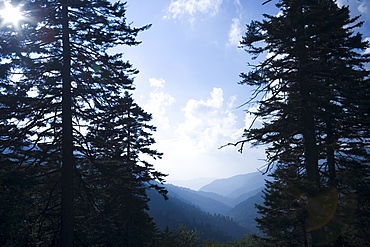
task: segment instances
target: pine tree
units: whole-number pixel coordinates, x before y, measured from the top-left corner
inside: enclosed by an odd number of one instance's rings
[[[114,100],[110,100],[111,104],[98,107],[99,111],[90,125],[85,139],[81,139],[87,147],[81,152],[85,152],[80,176],[85,192],[81,195],[86,203],[90,199],[96,207],[90,209],[94,216],[87,220],[92,222],[86,226],[86,220],[83,216],[86,209],[82,209],[80,222],[81,232],[89,232],[89,236],[86,241],[98,242],[114,246],[149,246],[150,241],[154,239],[155,227],[145,210],[148,210],[146,188],[156,188],[165,196],[165,191],[152,181],[156,180],[163,181],[164,174],[155,171],[152,165],[144,159],[150,157],[157,159],[163,155],[149,147],[156,142],[151,135],[156,128],[146,123],[151,120],[151,115],[147,113],[135,103],[129,93],[125,91],[124,98],[118,97]]]
[[[264,205],[257,205],[258,212],[262,216],[256,219],[260,229],[266,236],[261,238],[266,246],[307,246],[308,242],[306,234],[306,222],[308,219],[307,203],[305,189],[305,185],[309,184],[296,167],[282,167],[278,167],[271,176],[275,178],[273,181],[266,181],[266,188],[264,191]]]
[[[260,105],[255,116],[265,118],[263,128],[247,130],[245,134],[246,139],[240,142],[253,141],[257,144],[268,144],[267,152],[269,161],[268,169],[277,164],[285,170],[291,166],[303,169],[305,177],[310,184],[310,188],[306,188],[308,218],[305,229],[310,233],[309,242],[315,245],[331,242],[340,235],[345,236],[342,231],[344,215],[346,210],[341,208],[345,193],[341,188],[346,186],[346,181],[338,181],[338,172],[347,168],[350,163],[354,162],[363,169],[367,170],[369,158],[366,147],[369,137],[368,106],[369,100],[369,72],[363,67],[369,60],[369,56],[361,53],[368,45],[359,34],[354,34],[353,29],[362,25],[357,18],[350,18],[348,7],[339,8],[332,0],[282,0],[277,5],[281,11],[281,15],[275,16],[265,15],[265,21],[254,21],[248,26],[246,35],[241,43],[247,51],[256,57],[261,54],[270,55],[250,72],[242,74],[242,84],[257,86],[255,97]],[[337,215],[327,224],[327,219],[332,213],[333,204],[340,204]],[[334,244],[341,246],[345,240],[339,238]],[[265,46],[257,46],[261,41],[265,41]],[[280,176],[281,183],[289,182]],[[275,226],[270,225],[270,231]],[[366,180],[369,176],[362,176]]]
[[[41,245],[58,245],[61,241],[58,235],[60,231],[61,184],[70,184],[61,179],[61,162],[66,155],[61,153],[66,146],[73,155],[64,161],[73,165],[75,158],[76,162],[72,168],[72,175],[83,173],[81,161],[85,159],[88,152],[93,158],[85,141],[88,128],[94,122],[102,109],[118,102],[124,91],[133,89],[131,76],[139,72],[127,61],[122,60],[122,54],[108,54],[108,49],[121,45],[138,45],[137,34],[149,28],[149,25],[139,28],[133,28],[125,21],[126,3],[117,2],[113,3],[106,0],[53,1],[39,0],[22,2],[15,0],[11,4],[21,4],[24,17],[18,24],[6,23],[0,18],[0,54],[1,58],[0,69],[0,113],[1,184],[3,190],[15,191],[16,186],[25,186],[30,190],[13,196],[14,201],[24,201],[24,218],[18,229],[27,229],[28,233],[27,238]],[[63,115],[69,107],[72,127],[72,144],[62,146],[66,130]],[[162,176],[148,164],[140,169],[146,179],[156,179]],[[135,183],[126,188],[133,194],[142,191],[134,186],[145,186],[141,183]],[[75,180],[74,190],[76,196],[80,194],[81,184],[85,181]],[[4,242],[13,237],[15,232],[4,232]],[[135,178],[140,171],[134,170],[130,176],[127,169],[128,180]],[[71,100],[71,105],[65,107],[63,97]],[[73,222],[66,222],[69,234],[73,226]],[[9,208],[2,209],[2,216],[6,214]],[[11,221],[0,223],[6,228]],[[1,198],[5,202],[11,198],[6,196]],[[8,182],[11,176],[19,178]],[[74,181],[68,174],[67,181]],[[74,216],[71,207],[68,214]],[[145,203],[145,194],[141,194],[142,199]],[[143,208],[143,204],[139,206],[138,213]],[[68,245],[69,240],[61,245]]]

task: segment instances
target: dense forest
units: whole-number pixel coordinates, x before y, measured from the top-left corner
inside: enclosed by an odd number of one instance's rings
[[[240,46],[257,61],[249,70],[242,73],[240,84],[256,88],[252,97],[244,106],[257,106],[254,116],[263,122],[261,127],[250,126],[238,142],[233,144],[242,152],[246,143],[265,146],[267,158],[266,172],[272,179],[267,180],[262,196],[256,191],[252,201],[236,201],[233,210],[224,205],[225,215],[204,212],[193,206],[181,203],[175,198],[169,201],[170,214],[153,202],[168,198],[164,184],[166,175],[154,168],[152,160],[161,159],[163,154],[153,148],[156,127],[150,124],[153,116],[138,105],[133,97],[135,75],[139,73],[121,53],[108,53],[113,48],[139,45],[136,36],[152,26],[134,27],[126,21],[127,3],[104,0],[37,0],[27,1],[14,0],[0,3],[0,10],[8,6],[22,4],[23,17],[17,22],[9,22],[0,14],[0,246],[125,246],[129,247],[216,246],[368,246],[370,242],[370,145],[370,71],[367,67],[370,61],[370,54],[365,52],[370,46],[356,29],[364,24],[351,15],[348,6],[339,7],[334,0],[279,0],[276,6],[280,13],[275,16],[265,14],[262,19],[248,24]],[[243,217],[255,217],[255,202],[258,212],[255,225],[243,225]],[[185,225],[170,215],[181,215],[185,212],[193,217],[184,219]],[[258,227],[259,231],[244,235],[248,227]],[[215,209],[199,201],[208,211]],[[267,0],[262,4],[272,4],[272,0]]]

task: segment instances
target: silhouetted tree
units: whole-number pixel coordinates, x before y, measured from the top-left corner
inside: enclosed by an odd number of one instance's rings
[[[61,161],[69,162],[73,176],[80,173],[79,180],[75,181],[74,189],[76,195],[80,195],[84,183],[82,173],[88,173],[83,163],[87,158],[87,153],[91,157],[95,157],[86,141],[89,126],[98,118],[101,110],[117,103],[125,90],[133,89],[131,76],[137,73],[130,63],[122,60],[122,54],[108,54],[108,49],[121,45],[137,45],[136,36],[139,32],[148,29],[149,25],[139,28],[133,28],[125,21],[126,3],[117,2],[113,3],[106,0],[51,1],[39,0],[21,2],[14,0],[10,4],[21,4],[24,17],[18,24],[6,23],[0,18],[0,32],[0,112],[1,188],[4,192],[0,199],[6,205],[15,202],[24,202],[17,211],[17,227],[7,228],[16,219],[5,215],[12,212],[12,207],[1,207],[1,217],[6,220],[1,222],[1,229],[9,229],[2,233],[1,242],[11,246],[15,234],[25,232],[17,241],[24,239],[27,244],[34,242],[38,245],[56,245],[61,242],[58,234],[60,230],[61,184],[74,184],[70,174],[66,176],[67,180],[61,181]],[[158,173],[147,163],[140,169],[126,160],[125,165],[130,166],[125,173],[128,180],[135,180],[140,172],[142,180],[159,178],[163,175]],[[62,140],[66,133],[62,119],[69,119],[64,116],[68,107],[71,111],[72,139],[68,148],[72,156],[67,159],[62,150]],[[145,201],[145,194],[140,194],[144,183],[134,183],[125,188],[132,191],[126,193],[141,199],[137,211],[141,213],[143,220],[150,221],[143,212]],[[70,221],[65,223],[69,235],[74,223]],[[68,216],[73,216],[73,209],[69,203]],[[65,98],[72,100],[70,106],[65,106]],[[116,205],[120,204],[124,205],[123,201],[117,201]],[[153,151],[152,156],[159,154]],[[26,188],[21,191],[16,188]]]
[[[268,170],[275,164],[279,164],[279,171],[288,171],[289,166],[301,171],[309,185],[303,181],[305,195],[307,199],[307,211],[309,215],[306,221],[306,231],[310,234],[309,241],[316,245],[333,241],[341,235],[345,237],[341,232],[345,211],[343,202],[346,193],[343,188],[349,185],[346,181],[338,181],[338,172],[347,169],[353,161],[360,168],[368,171],[369,155],[366,151],[369,138],[369,73],[364,66],[369,61],[369,55],[361,53],[369,46],[362,39],[361,34],[354,34],[353,29],[362,25],[357,18],[350,18],[348,7],[339,8],[333,0],[281,0],[277,5],[281,11],[278,16],[264,15],[264,21],[253,21],[247,27],[247,32],[241,43],[247,52],[256,57],[262,54],[268,55],[266,59],[254,67],[250,72],[241,74],[243,84],[257,86],[254,97],[260,105],[254,116],[264,118],[264,124],[262,128],[245,130],[246,139],[240,142],[253,141],[257,144],[267,144]],[[288,197],[289,193],[285,185],[292,179],[286,179],[286,176],[277,176],[278,181],[267,190],[268,200],[277,200],[274,204],[267,205],[273,210],[284,205],[279,205],[279,198],[274,198],[275,189],[281,190]],[[339,203],[339,211],[327,225],[323,223],[332,212],[332,205]],[[278,227],[279,221],[269,225],[261,219],[260,226],[272,234],[274,227]],[[289,217],[290,204],[286,203],[282,216]],[[334,244],[341,246],[345,240],[339,238]],[[267,218],[268,212],[261,207],[261,211]],[[369,175],[363,175],[360,180],[367,180]],[[349,190],[355,193],[355,186]],[[303,231],[301,239],[306,239]],[[265,45],[259,46],[262,40]]]
[[[154,239],[155,226],[145,210],[148,210],[146,188],[156,188],[165,196],[165,191],[156,183],[151,183],[155,180],[163,181],[165,175],[154,170],[152,165],[144,159],[151,157],[155,159],[161,158],[162,154],[149,147],[156,142],[151,135],[156,128],[148,124],[151,119],[151,115],[147,113],[135,103],[129,93],[125,92],[123,97],[113,97],[110,101],[111,105],[97,106],[97,113],[89,126],[87,135],[79,140],[87,147],[81,150],[84,154],[84,158],[77,163],[81,165],[80,173],[81,181],[84,193],[81,194],[82,203],[95,206],[90,208],[91,214],[88,218],[83,217],[86,209],[81,207],[79,224],[81,236],[85,236],[84,244],[101,243],[111,246],[150,246],[150,241]],[[91,223],[86,224],[87,220]]]
[[[179,224],[175,229],[171,231],[167,228],[165,230],[160,236],[159,243],[158,241],[158,246],[167,246],[172,247],[178,246],[183,247],[187,246],[191,247],[202,246],[200,242],[200,237],[201,233],[196,230],[187,230],[185,225]]]
[[[263,205],[257,205],[258,212],[261,216],[256,219],[260,229],[267,237],[261,237],[266,246],[307,246],[306,225],[308,218],[307,200],[305,191],[310,185],[298,169],[292,167],[278,166],[272,175],[274,177],[274,181],[266,181],[266,188],[264,191],[264,201]]]

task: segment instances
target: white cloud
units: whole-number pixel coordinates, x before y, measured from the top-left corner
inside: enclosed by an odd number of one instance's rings
[[[228,34],[229,38],[228,45],[231,46],[238,46],[240,41],[242,38],[242,32],[240,23],[240,19],[238,18],[233,18],[232,21],[232,23]]]
[[[175,19],[178,18],[182,18],[185,16],[189,16],[193,21],[196,14],[203,14],[207,15],[212,16],[218,13],[219,8],[222,3],[223,0],[178,0],[176,1],[171,1],[171,3],[169,7],[168,8],[168,15],[165,16],[165,18],[171,18]]]
[[[158,79],[156,78],[149,78],[149,82],[151,87],[157,87],[155,88],[164,87],[165,81],[163,78]]]
[[[214,149],[215,150],[226,143],[233,141],[241,137],[243,128],[237,128],[237,116],[232,111],[235,107],[230,103],[224,101],[222,88],[214,88],[211,93],[211,97],[206,100],[197,100],[193,99],[189,100],[183,110],[185,114],[185,121],[178,126],[177,131],[181,139],[186,140],[192,144],[199,153],[207,150]],[[235,99],[231,99],[232,102]]]
[[[253,112],[256,112],[258,108],[259,107],[255,106],[250,108],[246,111],[245,119],[244,120],[245,125],[245,129],[254,128],[256,127],[256,120],[254,115]]]
[[[370,8],[369,1],[367,0],[336,0],[337,5],[341,7],[344,6],[349,6],[351,12],[358,11],[360,14],[365,15],[370,15]],[[354,15],[357,15],[357,13],[354,13]]]
[[[244,129],[249,129],[262,128],[263,126],[264,121],[261,117],[257,118],[256,117],[254,114],[254,113],[258,112],[258,108],[260,108],[256,105],[252,106],[247,109],[246,108],[246,112],[244,120],[244,125],[245,123]]]
[[[234,143],[242,139],[243,129],[244,131],[243,119],[238,119],[235,113],[241,110],[235,109],[236,96],[229,99],[225,99],[222,88],[214,88],[207,99],[189,99],[182,111],[184,119],[181,122],[182,117],[176,119],[170,113],[169,106],[174,102],[174,98],[164,92],[160,89],[156,88],[150,95],[152,99],[147,103],[148,107],[152,107],[154,121],[162,121],[156,137],[157,144],[153,147],[164,154],[162,159],[154,161],[155,168],[160,171],[170,175],[168,180],[178,180],[189,179],[197,177],[216,177],[221,178],[256,171],[256,168],[263,166],[264,162],[258,159],[265,158],[264,149],[250,149],[246,145],[243,154],[237,153],[238,147],[231,146],[219,149],[219,147],[231,142]],[[162,125],[167,125],[169,129],[164,129]],[[172,116],[169,122],[166,116]]]
[[[159,88],[163,88],[165,84],[165,80],[161,78],[160,79],[154,78],[150,78],[149,81],[150,82],[150,86],[155,87],[154,91],[150,92],[150,97],[147,103],[147,104],[144,105],[144,109],[149,112],[153,115],[153,120],[157,122],[158,123],[158,127],[164,128],[166,129],[170,127],[170,123],[166,113],[167,108],[171,106],[175,101],[175,98],[173,97],[169,94],[163,91],[159,90]]]
[[[363,14],[370,14],[370,10],[369,3],[366,1],[362,1],[358,7],[359,8],[357,8],[360,13]]]
[[[339,6],[343,6],[345,4],[345,0],[336,0],[337,5]]]
[[[370,47],[365,50],[365,54],[370,54]],[[363,40],[369,42],[370,44],[370,37],[367,37]]]

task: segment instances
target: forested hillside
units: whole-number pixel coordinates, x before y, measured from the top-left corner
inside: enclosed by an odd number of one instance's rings
[[[211,214],[203,211],[194,205],[189,204],[174,197],[169,196],[169,199],[166,201],[156,193],[152,191],[148,192],[150,198],[149,207],[149,215],[154,218],[154,220],[159,228],[163,230],[167,227],[174,229],[180,225],[185,225],[190,230],[198,230],[201,234],[201,239],[213,239],[224,242],[227,241],[235,240],[244,236],[248,233],[245,228],[241,226],[229,217],[219,214]]]
[[[168,191],[168,195],[172,198],[176,198],[186,203],[195,205],[203,211],[207,212],[211,214],[223,214],[232,208],[227,204],[229,199],[215,193],[211,193],[207,192],[204,193],[185,188],[172,185],[168,184],[170,185],[165,185],[165,187]]]
[[[252,172],[254,173],[242,174],[227,178],[214,180],[214,181],[206,185],[199,189],[199,191],[212,192],[231,198],[235,199],[240,196],[251,191],[264,187],[265,179],[269,178],[268,176],[264,176],[261,172]]]
[[[255,234],[259,235],[261,234],[258,228],[257,227],[257,223],[255,220],[259,215],[257,211],[256,204],[258,205],[262,205],[263,203],[263,194],[261,190],[258,190],[260,191],[256,194],[241,202],[224,214],[230,217],[242,226],[246,228],[247,232],[250,234]]]
[[[246,199],[232,207],[226,205],[235,203],[235,199],[219,195],[215,193],[200,191],[196,191],[186,188],[176,186],[169,184],[165,184],[169,199],[165,200],[152,191],[147,192],[150,198],[149,205],[149,213],[161,230],[167,228],[174,229],[180,225],[184,225],[190,230],[198,230],[201,234],[202,239],[212,238],[223,242],[237,239],[250,234],[258,234],[259,232],[256,226],[255,218],[257,217],[257,209],[254,204],[262,204],[262,188],[257,189],[253,188],[246,188],[247,193],[245,195]],[[232,181],[234,177],[228,179],[228,181]],[[242,176],[236,176],[237,180]],[[241,190],[238,186],[235,190]],[[248,175],[241,177],[249,177]],[[258,182],[255,186],[259,186]]]
[[[251,172],[253,173],[241,174],[227,178],[217,179],[199,189],[198,193],[213,193],[219,195],[213,198],[222,202],[232,207],[240,203],[259,192],[264,188],[265,184],[265,180],[273,180],[270,176],[265,175],[261,172]],[[209,194],[203,194],[208,197]]]

